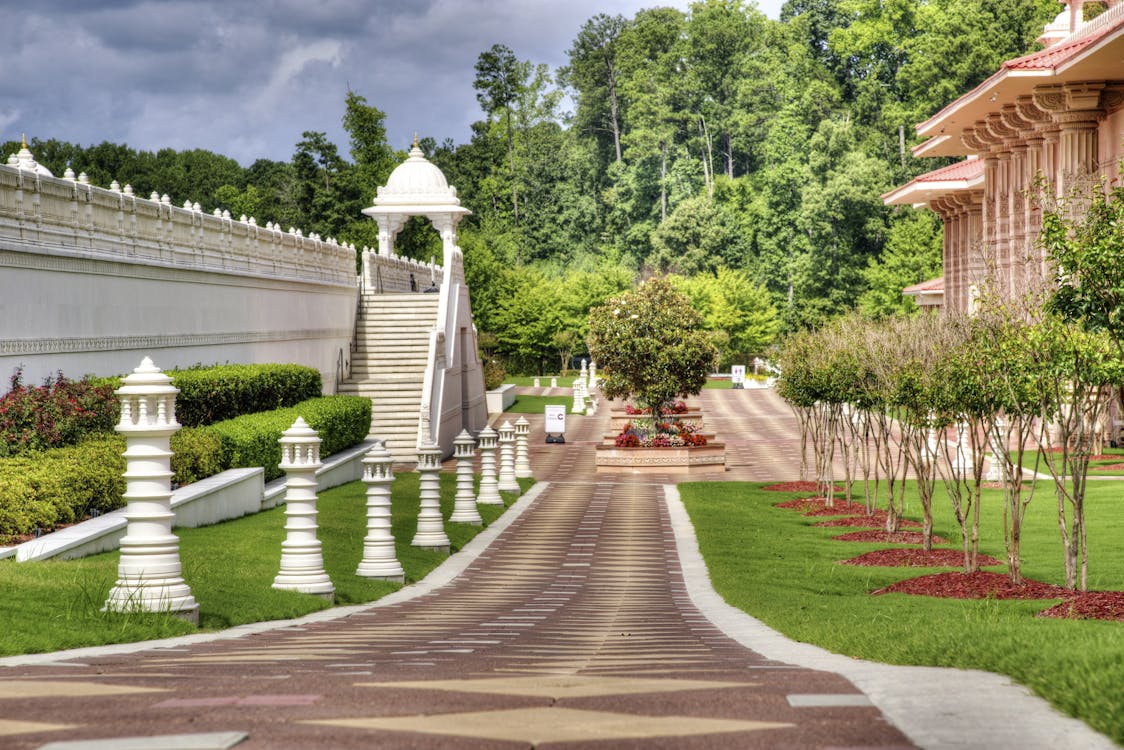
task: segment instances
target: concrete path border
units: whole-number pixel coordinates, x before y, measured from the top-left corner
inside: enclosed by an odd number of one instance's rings
[[[888,665],[845,657],[807,643],[793,641],[728,603],[713,589],[692,525],[675,485],[664,485],[664,495],[690,600],[712,623],[730,637],[767,658],[805,667],[837,672],[863,691],[894,725],[921,747],[930,750],[963,750],[967,748],[987,748],[993,750],[1112,750],[1118,746],[1077,719],[1065,716],[1043,700],[1005,676],[977,670]]]
[[[186,635],[163,639],[80,648],[45,653],[31,654],[0,658],[0,667],[35,665],[49,665],[81,659],[136,653],[149,650],[171,648],[245,637],[258,633],[344,618],[373,609],[391,605],[425,595],[451,582],[463,571],[550,486],[550,482],[538,482],[506,510],[496,521],[489,525],[460,550],[451,555],[424,578],[375,601],[363,604],[335,607],[311,613],[298,618],[244,624],[219,631]]]

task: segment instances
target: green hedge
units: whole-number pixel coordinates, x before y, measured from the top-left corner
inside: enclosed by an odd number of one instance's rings
[[[123,506],[125,437],[115,433],[89,439],[77,445],[0,460],[0,538],[30,534],[37,528],[52,529],[57,525],[81,520],[93,510],[104,512]],[[171,437],[173,482],[187,484],[231,468],[263,466],[267,480],[281,476],[279,437],[300,416],[321,434],[321,455],[325,457],[363,441],[369,431],[371,415],[370,399],[350,396],[317,397],[288,408],[240,417],[205,427],[181,429]]]
[[[170,371],[174,386],[180,389],[176,402],[177,421],[184,426],[196,426],[207,425],[245,415],[293,406],[303,401],[320,396],[322,388],[321,378],[317,369],[296,365],[265,364],[261,365],[226,365]]]
[[[371,404],[369,398],[353,396],[333,396],[307,400],[294,407],[244,416],[210,425],[207,429],[221,438],[224,454],[224,462],[228,468],[264,466],[267,481],[282,475],[278,467],[281,457],[279,441],[282,432],[290,428],[298,415],[319,432],[322,441],[320,451],[322,456],[327,456],[363,441],[370,430]]]

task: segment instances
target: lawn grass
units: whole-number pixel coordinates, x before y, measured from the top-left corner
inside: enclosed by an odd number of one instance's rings
[[[581,372],[573,372],[566,375],[521,376],[509,376],[504,378],[504,384],[511,384],[523,387],[533,387],[535,378],[539,378],[541,387],[550,387],[550,382],[552,377],[557,377],[559,387],[570,387],[574,379],[578,377]]]
[[[506,411],[507,413],[526,414],[541,414],[545,413],[544,407],[548,405],[557,405],[564,406],[569,410],[573,403],[573,398],[569,396],[533,396],[519,395],[514,402]]]
[[[7,560],[0,563],[0,656],[150,639],[196,632],[194,627],[172,616],[149,614],[110,614],[99,611],[116,579],[119,553],[109,552],[77,560],[22,563]],[[250,622],[292,618],[328,607],[328,602],[318,597],[270,588],[279,566],[285,519],[282,507],[207,527],[175,529],[180,539],[184,577],[200,607],[200,629],[213,630]],[[364,579],[354,574],[362,555],[362,540],[366,533],[366,486],[359,481],[319,493],[319,532],[326,569],[336,588],[336,604],[352,604],[373,601],[400,588],[400,584]],[[409,582],[418,581],[447,557],[441,553],[416,549],[409,545],[415,531],[419,501],[417,473],[398,474],[392,489],[392,527],[398,555]],[[480,532],[479,526],[445,523],[454,552]],[[455,489],[455,474],[441,474],[442,514],[447,518],[451,514]],[[487,525],[504,511],[498,506],[478,506]],[[515,501],[515,493],[504,493],[506,506]],[[533,481],[520,480],[525,489]]]
[[[897,594],[872,596],[867,592],[899,580],[938,571],[934,569],[853,567],[836,562],[886,545],[834,541],[830,538],[849,529],[813,527],[817,520],[772,505],[800,494],[768,492],[748,483],[694,483],[679,485],[714,585],[726,600],[793,639],[817,644],[834,652],[887,663],[973,668],[1006,674],[1118,742],[1124,742],[1124,623],[1097,621],[1069,621],[1034,617],[1054,601],[953,600]],[[1098,483],[1089,487],[1090,589],[1124,589],[1124,515],[1121,501],[1124,485]],[[1052,583],[1063,583],[1062,555],[1055,518],[1056,506],[1049,482],[1041,482],[1029,510],[1023,537],[1024,576]],[[982,507],[981,550],[1003,560],[1001,497],[997,491],[987,491]],[[936,532],[958,547],[959,537],[947,500],[939,489],[936,504]]]
[[[1113,456],[1111,458],[1089,461],[1089,476],[1124,476],[1124,469],[1107,469],[1103,467],[1124,464],[1124,448],[1110,448],[1106,447],[1103,451],[1103,455]],[[1027,469],[1034,470],[1038,456],[1038,451],[1025,451],[1022,465]],[[1043,459],[1037,466],[1037,472],[1048,476],[1049,470]]]

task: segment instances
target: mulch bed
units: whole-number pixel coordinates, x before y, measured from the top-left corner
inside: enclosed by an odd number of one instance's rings
[[[901,531],[892,533],[881,530],[866,530],[847,533],[833,537],[832,540],[873,543],[910,544],[924,544],[923,533],[914,531]],[[931,538],[933,544],[946,544],[947,540],[934,534]],[[899,550],[903,552],[916,552],[919,550]],[[891,552],[895,550],[884,550],[884,552]]]
[[[818,484],[813,481],[794,481],[772,484],[761,488],[766,491],[793,492],[815,492],[819,490]],[[842,488],[836,487],[836,492],[843,492]]]
[[[777,504],[773,507],[796,510],[805,515],[842,515],[866,512],[866,505],[853,502],[849,504],[842,498],[835,499],[832,508],[827,507],[825,497],[811,497],[785,501]]]
[[[1090,470],[1119,471],[1124,470],[1124,463],[1117,463],[1113,464],[1094,466],[1089,466]]]
[[[877,510],[871,515],[851,516],[815,523],[816,527],[849,527],[878,529],[886,527],[886,512]],[[920,528],[922,523],[908,519],[901,519],[900,526],[908,528]]]
[[[1039,613],[1040,617],[1072,619],[1083,619],[1124,620],[1124,591],[1094,591],[1092,592],[1071,592],[1066,600]]]
[[[969,599],[1041,599],[1066,598],[1074,593],[1063,587],[1026,579],[1018,586],[1012,585],[1005,574],[980,571],[975,573],[949,572],[918,577],[901,581],[871,592],[875,595],[890,593],[902,593],[946,598]]]
[[[874,551],[846,560],[838,561],[842,564],[858,566],[895,567],[961,567],[963,563],[963,554],[961,550],[945,549],[926,550],[911,548],[895,548]],[[979,558],[980,564],[987,566],[1001,564],[996,560],[982,554]]]

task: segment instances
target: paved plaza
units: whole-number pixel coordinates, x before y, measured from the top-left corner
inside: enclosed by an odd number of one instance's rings
[[[372,605],[337,609],[296,620],[163,641],[0,660],[0,746],[7,748],[282,748],[798,748],[1017,747],[1108,748],[1112,744],[996,675],[935,669],[882,667],[792,643],[728,606],[711,590],[670,475],[595,474],[594,449],[608,425],[607,408],[593,417],[569,416],[566,445],[531,444],[537,484],[513,509],[426,580]],[[727,480],[797,479],[800,442],[788,408],[770,390],[706,391],[700,397],[710,427],[729,446]],[[532,418],[532,436],[542,436],[542,415]]]

